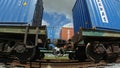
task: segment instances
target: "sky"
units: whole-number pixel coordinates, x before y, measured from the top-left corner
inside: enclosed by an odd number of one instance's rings
[[[72,9],[74,5],[76,0],[43,0],[44,11],[43,14],[43,20],[42,21],[43,25],[47,25],[48,29],[48,34],[49,38],[59,38],[60,29],[63,27],[69,27],[73,28],[73,24],[72,13]]]

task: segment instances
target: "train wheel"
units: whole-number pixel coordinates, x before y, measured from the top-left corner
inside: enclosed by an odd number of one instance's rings
[[[10,56],[10,55],[14,47],[15,43],[15,41],[5,41],[7,42],[3,42],[1,46],[2,48],[2,55],[7,56],[11,57]]]
[[[110,55],[106,54],[105,58],[105,62],[109,63],[116,62],[117,58],[118,58],[118,54],[114,53],[108,54]]]
[[[84,62],[86,59],[87,58],[85,52],[85,46],[79,46],[76,48],[75,55],[75,59],[81,61],[79,62]]]
[[[105,48],[103,44],[92,43],[88,43],[86,47],[86,53],[87,57],[96,63],[98,63],[102,58],[103,60],[103,58],[105,54]]]
[[[118,53],[116,51],[116,54],[114,51],[116,50],[117,51],[117,49],[119,49],[119,46],[116,47],[117,46],[113,45],[114,46],[110,45],[106,48],[106,52],[107,51],[105,56],[104,59],[107,63],[109,63],[116,62],[116,61],[118,57]],[[116,48],[114,49],[115,46]],[[120,50],[118,50],[118,51],[119,51]]]
[[[26,44],[30,47],[26,47],[26,45],[25,45],[21,42],[17,42],[15,45],[14,52],[15,50],[15,55],[21,62],[31,60],[34,56],[36,51],[36,47],[31,47],[29,46],[33,46],[29,41],[29,44]]]
[[[5,42],[0,42],[0,56],[4,55],[3,54]]]

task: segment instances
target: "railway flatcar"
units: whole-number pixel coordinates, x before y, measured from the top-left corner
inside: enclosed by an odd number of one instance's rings
[[[29,61],[33,59],[37,59],[41,57],[42,54],[39,53],[39,47],[46,47],[47,49],[47,35],[46,26],[41,26],[43,11],[43,4],[42,0],[0,0],[0,57],[8,58],[12,58],[20,60],[21,62],[25,61]]]
[[[76,59],[81,61],[85,61],[86,58],[88,58],[95,62],[99,62],[101,60],[105,60],[107,62],[115,62],[119,56],[120,48],[119,49],[120,43],[120,10],[120,1],[118,0],[76,0],[76,2],[74,6],[72,12],[73,10],[73,14],[74,30],[74,34],[75,34],[73,38],[72,37],[72,41],[74,44],[75,54],[71,53],[72,54],[69,54],[70,59]]]

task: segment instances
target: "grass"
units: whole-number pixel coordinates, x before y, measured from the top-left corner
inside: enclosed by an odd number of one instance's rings
[[[68,56],[68,54],[64,54],[63,56],[56,56],[52,54],[47,54],[46,52],[44,60],[45,59],[69,59]]]

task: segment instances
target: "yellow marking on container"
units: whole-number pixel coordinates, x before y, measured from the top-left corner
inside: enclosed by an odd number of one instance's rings
[[[23,6],[27,6],[27,2],[23,2]]]

